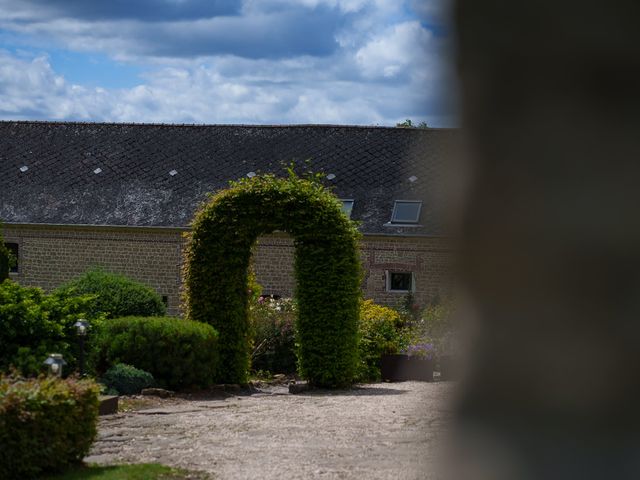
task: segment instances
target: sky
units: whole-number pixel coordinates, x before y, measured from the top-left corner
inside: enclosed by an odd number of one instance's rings
[[[455,77],[450,66],[451,34],[448,24],[448,0],[0,0],[0,120],[67,120],[113,122],[273,124],[321,123],[326,124],[395,125],[408,118],[435,127],[455,126]]]

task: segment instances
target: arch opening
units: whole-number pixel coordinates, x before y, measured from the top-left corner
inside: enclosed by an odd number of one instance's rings
[[[215,380],[220,383],[245,383],[249,367],[250,349],[247,282],[252,249],[259,236],[283,230],[293,237],[295,249],[294,266],[296,284],[295,295],[298,305],[296,333],[299,374],[313,385],[327,387],[343,387],[352,383],[357,363],[357,332],[361,274],[358,247],[359,234],[354,223],[344,215],[340,201],[321,184],[318,177],[301,178],[291,173],[288,178],[278,178],[272,175],[262,175],[232,183],[230,187],[214,195],[196,214],[186,253],[184,276],[186,313],[188,318],[213,325],[219,332],[220,363]]]

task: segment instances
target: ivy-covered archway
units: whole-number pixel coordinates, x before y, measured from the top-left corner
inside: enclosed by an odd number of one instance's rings
[[[318,177],[305,179],[290,173],[288,178],[278,178],[272,175],[263,175],[230,183],[230,187],[212,196],[196,215],[187,251],[184,274],[186,312],[189,319],[210,323],[219,331],[220,366],[216,380],[221,383],[245,383],[250,359],[247,280],[252,248],[259,236],[279,230],[292,234],[295,246],[296,299],[298,303],[297,334],[299,373],[313,385],[328,387],[342,387],[352,382],[357,362],[357,330],[360,290],[360,262],[358,250],[359,234],[352,221],[343,214],[340,201],[320,184]]]

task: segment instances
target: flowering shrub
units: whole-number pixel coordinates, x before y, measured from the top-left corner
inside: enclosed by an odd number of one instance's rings
[[[391,308],[375,304],[372,300],[361,301],[360,308],[359,331],[359,366],[357,380],[361,382],[380,380],[380,371],[379,362],[383,354],[397,354],[408,345],[408,332],[404,327],[400,314]]]
[[[408,324],[411,331],[411,342],[405,353],[412,355],[417,355],[436,359],[448,353],[450,340],[454,334],[454,327],[451,321],[454,305],[451,300],[430,304],[422,310],[420,314]]]
[[[295,373],[296,369],[295,340],[295,324],[296,306],[292,299],[275,299],[267,297],[260,297],[250,305],[250,320],[253,334],[252,367],[253,371],[260,370],[275,373]]]
[[[432,360],[434,358],[435,350],[433,343],[419,343],[410,345],[402,350],[401,353],[406,354],[411,357],[416,357],[423,358],[428,360]]]

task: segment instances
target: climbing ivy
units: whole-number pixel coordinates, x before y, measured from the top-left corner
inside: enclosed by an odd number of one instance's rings
[[[273,175],[261,175],[231,183],[229,188],[212,195],[196,214],[186,251],[184,275],[186,313],[190,319],[210,323],[219,333],[220,365],[216,380],[222,383],[244,383],[249,368],[250,350],[248,311],[248,273],[252,248],[259,236],[279,230],[293,235],[295,249],[295,270],[298,313],[296,324],[299,374],[313,385],[327,387],[342,387],[351,383],[357,366],[357,329],[361,278],[358,245],[359,234],[354,223],[343,214],[340,201],[320,183],[320,176],[298,177],[290,169],[288,178],[279,178]]]

